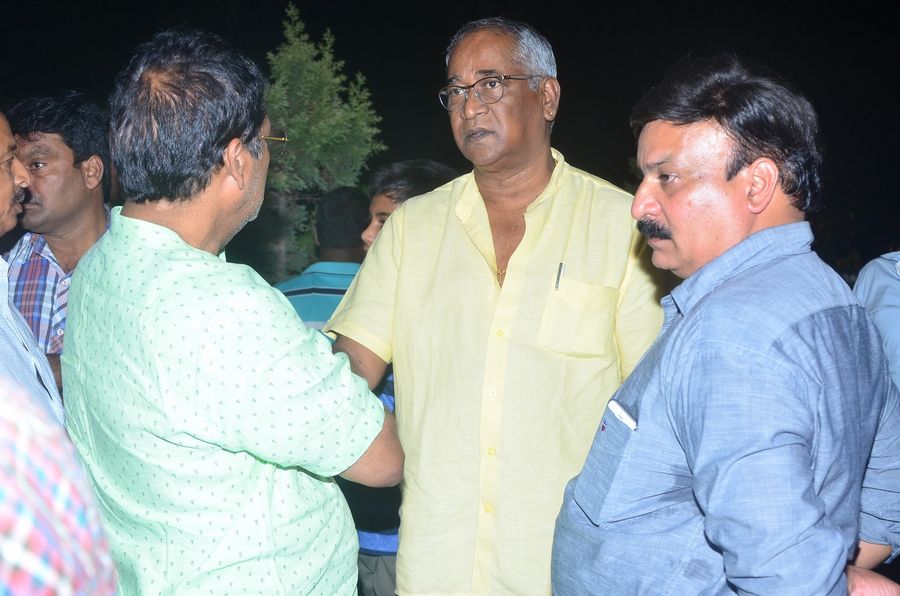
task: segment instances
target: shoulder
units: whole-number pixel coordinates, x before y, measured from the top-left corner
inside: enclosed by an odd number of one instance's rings
[[[391,219],[400,213],[399,219],[411,217],[415,218],[432,217],[437,214],[445,213],[446,209],[458,202],[463,194],[476,188],[472,172],[462,175],[427,193],[412,197],[400,204],[396,211],[391,215]]]
[[[703,321],[700,334],[736,345],[744,344],[750,349],[758,349],[778,343],[786,337],[795,335],[805,329],[834,324],[839,319],[852,319],[854,315],[845,316],[849,310],[858,309],[858,304],[846,283],[826,264],[810,252],[777,259],[751,268],[728,279],[699,302],[697,310]]]
[[[10,249],[6,255],[6,259],[9,264],[13,264],[28,259],[33,253],[35,246],[42,238],[40,235],[30,232],[26,232],[19,239]]]
[[[883,255],[868,262],[860,271],[857,280],[855,288],[862,288],[869,284],[883,282],[900,281],[900,252],[891,252]]]
[[[627,205],[629,209],[634,196],[606,180],[566,163],[565,162],[560,181],[563,187],[574,187],[582,190],[590,195],[592,199]]]
[[[577,214],[577,219],[586,222],[593,228],[601,228],[607,233],[619,231],[628,236],[632,234],[635,223],[631,215],[632,195],[622,189],[599,177],[564,163],[553,192],[565,201],[554,200],[554,209],[573,210],[573,216]]]

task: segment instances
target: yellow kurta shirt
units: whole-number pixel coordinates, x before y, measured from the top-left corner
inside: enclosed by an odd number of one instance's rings
[[[566,482],[580,470],[608,400],[655,338],[662,321],[658,290],[630,215],[631,196],[610,184],[566,164],[561,153],[552,152],[557,164],[546,190],[525,210],[526,234],[510,260],[502,289],[496,281],[496,263],[487,212],[471,173],[425,195],[406,202],[390,217],[327,329],[354,339],[394,365],[398,430],[406,454],[397,573],[400,594],[550,594],[551,538]]]

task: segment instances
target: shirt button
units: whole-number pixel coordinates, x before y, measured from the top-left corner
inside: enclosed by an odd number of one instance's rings
[[[64,287],[68,287],[70,283],[70,280],[68,279],[64,279],[61,283]]]
[[[504,331],[502,329],[498,329],[496,332],[496,334],[498,337],[502,337],[504,335]]]
[[[58,336],[62,336],[64,334],[64,330],[63,329],[59,329],[56,331],[56,335]]]
[[[492,447],[488,448],[487,448],[486,452],[488,456],[493,456],[496,454],[496,450]]]
[[[488,514],[492,513],[493,511],[493,509],[492,505],[488,504],[485,504],[483,508],[484,512]]]

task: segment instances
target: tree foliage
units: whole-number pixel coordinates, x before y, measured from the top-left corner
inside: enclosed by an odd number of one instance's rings
[[[358,72],[351,80],[344,73],[344,62],[334,57],[335,38],[328,30],[319,43],[311,40],[295,6],[291,4],[287,8],[284,24],[284,40],[275,51],[268,54],[271,82],[268,100],[268,112],[273,131],[284,130],[289,140],[282,154],[276,156],[274,150],[269,170],[265,201],[259,218],[242,233],[239,259],[252,265],[271,282],[281,281],[300,272],[312,261],[311,216],[317,196],[338,186],[356,185],[368,157],[386,147],[378,140],[380,118],[374,111],[364,77]]]

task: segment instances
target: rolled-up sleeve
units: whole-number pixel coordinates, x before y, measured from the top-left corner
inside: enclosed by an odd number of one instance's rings
[[[890,545],[893,550],[889,560],[893,560],[900,552],[900,392],[894,385],[884,407],[864,478],[861,501],[860,530],[860,539],[868,543]]]

